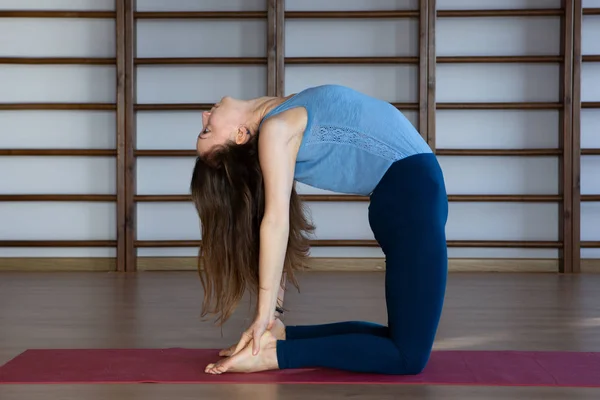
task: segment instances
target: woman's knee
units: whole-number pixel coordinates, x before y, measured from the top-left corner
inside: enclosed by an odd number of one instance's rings
[[[416,353],[404,356],[402,360],[394,367],[390,373],[396,375],[417,375],[423,372],[429,361],[430,356],[430,352],[422,352],[420,353]]]

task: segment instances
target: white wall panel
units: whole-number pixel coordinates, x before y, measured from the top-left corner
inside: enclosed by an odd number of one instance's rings
[[[137,21],[137,57],[266,57],[266,20],[160,20],[146,20],[142,19]]]
[[[441,56],[489,56],[512,55],[557,55],[561,53],[560,44],[560,17],[520,18],[516,17],[476,18],[445,18],[436,20],[436,55]]]
[[[181,203],[138,203],[137,208],[137,236],[138,240],[196,240],[200,239],[200,225],[198,217],[192,202]]]
[[[196,0],[171,0],[167,1],[161,0],[136,0],[137,11],[262,11],[266,10],[266,0],[204,0],[200,1]]]
[[[581,148],[600,148],[600,109],[581,109]]]
[[[600,54],[600,41],[598,41],[598,37],[600,37],[600,16],[594,15],[584,15],[582,22],[582,55],[594,54],[596,55]],[[600,7],[600,4],[596,7]]]
[[[224,96],[231,96],[244,99],[266,95],[266,66],[170,66],[166,67],[158,66],[139,66],[137,70],[137,99],[139,103],[208,103],[217,102]]]
[[[581,109],[581,148],[600,148],[600,109]],[[581,206],[581,241],[600,241],[600,202],[584,202]],[[581,193],[599,195],[600,191],[600,156],[581,156]],[[581,96],[583,101],[589,101],[596,102],[600,101],[600,62],[593,63],[585,62],[582,66]],[[582,55],[600,55],[600,47],[598,43],[598,37],[600,37],[600,16],[584,16],[582,23]],[[581,253],[582,258],[600,258],[600,249],[582,248]],[[600,0],[583,0],[583,7],[600,7]]]
[[[586,217],[581,219],[581,241],[596,241],[600,240],[600,234],[599,230],[600,224],[600,202],[584,202],[581,208],[582,214]]]
[[[0,9],[13,10],[83,10],[81,11],[89,10],[112,11],[115,9],[115,0],[0,0]]]
[[[419,5],[418,0],[330,0],[326,1],[316,0],[286,0],[285,5],[287,11],[335,11],[339,10],[346,11],[383,10],[397,10],[418,9]]]
[[[116,162],[114,157],[59,157],[55,156],[43,157],[28,157],[12,156],[10,157],[0,157],[0,167],[1,175],[0,194],[116,194]]]
[[[191,149],[195,148],[197,137],[202,129],[202,115],[200,111],[182,111],[170,112],[138,112],[136,116],[137,120],[137,139],[136,148],[141,149]]]
[[[528,249],[494,248],[461,248],[451,247],[447,249],[449,258],[548,258],[557,258],[558,254],[557,250],[551,249]],[[334,257],[351,258],[374,257],[384,257],[383,252],[378,248],[335,247],[316,247],[311,249],[310,256],[317,257]],[[192,252],[189,256],[195,256],[197,253]]]
[[[116,118],[114,112],[96,111],[55,111],[36,110],[32,111],[1,111],[0,148],[61,148],[114,149],[116,145]],[[48,159],[47,162],[53,163],[52,159]]]
[[[600,7],[600,0],[582,0],[582,4],[583,8],[596,8]]]
[[[195,161],[194,157],[168,158],[139,157],[137,161],[137,194],[189,194],[190,181]]]
[[[286,78],[285,87],[285,94],[296,93],[308,87],[326,84],[339,84],[354,88],[367,94],[391,102],[415,102],[418,98],[418,68],[412,65],[386,66],[354,65],[318,66],[314,65],[306,66],[293,65],[286,67],[285,74]]]
[[[560,75],[559,66],[555,65],[523,64],[438,64],[436,74],[437,102],[554,102],[559,101],[559,93]]]
[[[418,56],[419,50],[419,24],[417,19],[409,19],[343,20],[331,19],[325,24],[320,20],[291,19],[286,21],[285,29],[285,57],[371,57],[394,56]]]
[[[558,157],[487,157],[465,156],[438,156],[443,171],[448,194],[558,194]]]
[[[16,257],[20,258],[25,257],[49,257],[72,258],[83,258],[96,257],[105,258],[109,257],[113,258],[116,257],[116,248],[83,248],[79,247],[73,248],[49,248],[39,247],[31,248],[27,247],[9,248],[0,247],[0,258],[5,257]]]
[[[116,36],[114,19],[98,19],[4,18],[0,24],[0,57],[115,57]],[[116,234],[116,204],[109,202],[39,202],[0,202],[0,240],[113,240]],[[109,149],[116,147],[116,120],[114,112],[80,111],[37,111],[0,111],[0,148],[28,148]],[[115,194],[116,161],[114,157],[0,157],[0,194]],[[1,65],[0,70],[0,102],[84,102],[115,103],[116,70],[114,66],[41,65]],[[0,0],[0,10],[39,10],[114,11],[115,0]],[[0,248],[0,257],[115,257],[115,248]]]
[[[0,55],[8,57],[115,57],[115,23],[113,19],[69,19],[9,18],[0,22]]]
[[[463,203],[451,202],[449,209],[449,215],[447,227],[447,235],[449,240],[486,240],[557,240],[558,234],[558,205],[549,203],[538,204],[530,203]]]
[[[582,64],[581,77],[581,100],[585,102],[586,101],[600,101],[600,62],[586,62]]]
[[[600,156],[592,155],[594,156],[584,156],[581,157],[581,194],[593,194],[600,195]],[[596,228],[598,233],[598,240],[600,240],[600,224],[598,224]]]
[[[461,9],[465,10],[478,9],[525,9],[548,8],[561,8],[561,0],[439,0],[437,3],[437,8],[441,10],[444,9]]]
[[[436,147],[443,149],[457,148],[468,149],[475,149],[480,148],[491,149],[558,148],[559,132],[559,111],[555,110],[436,110]]]
[[[0,240],[114,240],[116,236],[116,207],[114,203],[59,203],[45,202],[41,203],[31,202],[2,202],[0,206]]]
[[[114,66],[46,65],[42,66],[34,65],[0,65],[0,82],[2,82],[2,90],[0,90],[0,102],[115,102],[116,90],[116,75]]]

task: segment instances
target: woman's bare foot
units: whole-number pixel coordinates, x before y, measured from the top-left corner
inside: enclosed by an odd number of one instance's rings
[[[286,340],[285,330],[286,328],[283,322],[279,319],[275,319],[274,326],[269,330],[277,340]],[[224,357],[230,357],[236,349],[237,343],[226,349],[224,349],[219,352],[219,356]]]
[[[222,359],[216,363],[207,365],[205,369],[205,373],[214,374],[221,374],[227,372],[238,372],[247,373],[278,369],[278,363],[276,349],[277,338],[269,331],[266,331],[261,338],[260,343],[260,352],[256,356],[252,354],[253,346],[252,341],[242,350],[232,357]]]

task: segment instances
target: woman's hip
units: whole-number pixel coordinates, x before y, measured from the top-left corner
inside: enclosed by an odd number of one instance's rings
[[[435,155],[430,153],[415,155],[399,160],[392,164],[378,184],[371,195],[369,209],[369,221],[376,237],[384,235],[389,236],[402,231],[404,235],[411,231],[416,232],[420,231],[429,232],[434,236],[443,235],[448,214],[448,202],[443,173]]]

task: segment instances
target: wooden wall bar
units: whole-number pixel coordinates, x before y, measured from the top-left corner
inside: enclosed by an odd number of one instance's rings
[[[122,203],[124,217],[122,230],[125,236],[124,265],[124,271],[134,271],[136,263],[136,251],[134,247],[137,228],[135,195],[136,191],[136,162],[135,153],[137,133],[136,116],[134,106],[136,102],[136,67],[134,62],[137,51],[137,45],[135,20],[136,0],[118,0],[123,2],[124,14],[125,15],[123,40],[125,45],[124,62],[124,71],[121,77],[124,88],[125,103],[123,111],[125,119],[125,134],[123,151],[124,155],[123,171],[119,171],[124,183],[124,189]]]
[[[119,271],[134,271],[136,267],[136,249],[144,247],[196,247],[200,242],[185,240],[143,241],[136,239],[136,202],[189,202],[189,194],[163,195],[137,195],[135,178],[136,160],[140,157],[195,157],[195,150],[137,150],[136,145],[136,112],[207,110],[212,103],[140,104],[136,101],[136,66],[144,65],[267,65],[267,94],[284,95],[284,65],[335,64],[364,64],[419,65],[419,101],[415,103],[393,103],[398,109],[419,111],[420,130],[436,154],[442,156],[482,156],[557,157],[561,159],[561,193],[556,195],[471,195],[453,194],[448,197],[450,202],[503,202],[556,203],[561,205],[561,234],[558,241],[448,241],[449,247],[524,248],[561,248],[561,272],[579,272],[579,247],[600,247],[600,242],[579,242],[579,201],[600,201],[600,195],[579,195],[580,155],[600,155],[600,149],[580,149],[579,126],[579,108],[600,108],[600,102],[580,103],[580,81],[581,62],[599,62],[600,55],[581,56],[581,15],[600,15],[600,9],[581,9],[581,0],[564,0],[562,9],[489,10],[436,10],[436,0],[420,0],[418,10],[360,11],[285,11],[284,1],[268,0],[266,11],[136,12],[135,0],[116,0],[115,12],[91,11],[0,11],[0,18],[113,18],[116,22],[117,46],[115,58],[58,58],[0,57],[0,64],[51,65],[115,65],[117,70],[117,97],[114,103],[20,103],[0,104],[0,110],[109,110],[117,112],[117,149],[0,149],[0,156],[70,156],[115,157],[118,167],[117,191],[115,195],[84,194],[78,195],[43,194],[35,195],[0,195],[0,201],[14,201],[117,202],[117,241],[0,241],[0,247],[117,247],[117,267]],[[349,19],[416,18],[420,22],[419,57],[284,57],[284,19]],[[267,20],[267,53],[265,57],[152,57],[136,57],[136,21],[142,19],[225,19],[229,20],[262,19]],[[435,96],[435,74],[437,64],[490,63],[540,63],[562,65],[561,102],[437,103]],[[561,16],[562,22],[562,55],[490,56],[435,56],[435,18],[528,17],[542,17]],[[435,130],[436,110],[559,110],[562,116],[560,148],[543,149],[446,149],[437,147]],[[303,195],[304,200],[314,202],[363,202],[369,199],[362,196],[330,195]],[[316,240],[313,246],[377,246],[373,240]]]

